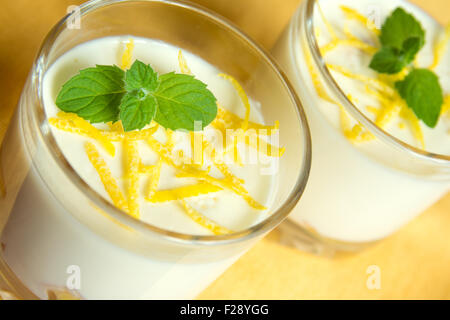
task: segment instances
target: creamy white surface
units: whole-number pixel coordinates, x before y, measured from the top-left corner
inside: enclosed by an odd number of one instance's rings
[[[75,47],[58,59],[46,73],[43,82],[43,94],[45,110],[49,117],[53,117],[60,111],[54,103],[61,85],[81,69],[101,64],[119,64],[124,44],[130,37],[109,37],[91,41]],[[214,221],[231,230],[242,230],[265,218],[267,214],[262,211],[251,208],[243,198],[227,189],[219,192],[188,199],[188,203]],[[174,231],[192,234],[209,234],[207,230],[190,219],[177,201],[153,204],[145,201],[144,197],[149,178],[142,177],[141,182],[140,198],[141,219],[153,225]],[[65,157],[81,177],[95,190],[107,199],[109,198],[99,177],[84,151],[84,144],[91,139],[74,134],[62,131],[52,127],[52,132]],[[228,81],[218,76],[220,71],[197,56],[184,52],[184,56],[191,71],[196,77],[207,84],[222,106],[243,117],[245,110],[236,91]],[[179,48],[157,41],[141,38],[134,38],[133,58],[150,64],[160,74],[173,71],[179,72],[178,57]],[[245,181],[245,186],[252,197],[264,205],[269,204],[269,196],[273,187],[274,176],[260,174],[262,168],[259,164],[239,166],[233,164],[229,167],[237,176]],[[123,175],[122,142],[114,143],[116,150],[116,157],[112,157],[99,147],[102,156],[110,168],[113,175],[123,187]],[[195,183],[195,179],[175,178],[173,168],[163,163],[158,191]],[[144,164],[156,164],[157,156],[144,141],[139,143],[140,155]],[[176,131],[174,149],[190,150],[189,135]],[[259,104],[252,101],[251,120],[262,123],[262,118],[258,110]],[[161,129],[154,136],[164,142],[165,136]],[[211,129],[206,129],[206,135],[211,137]],[[217,170],[211,173],[217,177],[221,177]]]

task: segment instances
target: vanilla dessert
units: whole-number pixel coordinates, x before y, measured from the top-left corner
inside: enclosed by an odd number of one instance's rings
[[[78,45],[57,59],[44,75],[42,92],[46,115],[49,119],[51,133],[66,160],[81,179],[107,201],[128,213],[131,217],[165,230],[190,235],[216,235],[229,234],[247,229],[270,216],[269,210],[277,183],[277,175],[264,173],[266,168],[273,167],[283,150],[271,144],[277,127],[264,125],[258,102],[252,100],[247,104],[245,94],[235,80],[198,57],[166,43],[138,37],[106,37]],[[137,239],[122,241],[122,233],[130,232],[116,220],[109,218],[113,232],[104,229],[105,237],[114,238],[111,243],[103,239],[78,222],[66,209],[76,198],[74,187],[58,176],[52,177],[53,165],[48,159],[45,148],[37,148],[34,161],[48,173],[48,181],[44,182],[35,168],[31,168],[17,198],[1,238],[4,260],[24,285],[41,299],[59,292],[90,299],[140,298],[144,299],[193,298],[242,254],[248,246],[243,247],[233,254],[212,251],[206,258],[197,258],[203,249],[184,247],[180,253],[173,253],[171,248],[157,252],[161,243],[155,240],[139,243]],[[192,74],[207,85],[218,101],[218,117],[201,132],[183,132],[167,130],[154,122],[141,130],[124,132],[120,122],[94,125],[74,114],[62,112],[55,103],[59,91],[63,84],[81,69],[97,65],[119,65],[126,70],[136,58],[148,63],[160,74],[171,72]],[[257,144],[241,142],[222,144],[226,129],[265,130],[265,136],[255,135]],[[105,219],[106,213],[89,202],[75,203],[79,220],[92,219],[91,227],[95,227],[98,219]],[[130,252],[120,247],[126,245],[155,248],[149,258]],[[67,285],[71,270],[79,270],[81,274],[81,285],[72,289]],[[58,202],[45,185],[60,193],[65,201]],[[250,148],[256,152],[262,161],[249,161],[246,156],[251,154]],[[212,155],[223,155],[222,162]],[[200,153],[196,150],[196,142],[201,146]]]
[[[303,199],[290,216],[290,220],[315,237],[338,248],[354,248],[354,245],[378,240],[394,232],[449,191],[450,135],[449,97],[450,91],[450,51],[447,44],[450,33],[424,12],[405,1],[379,1],[375,4],[369,1],[333,0],[323,0],[313,3],[306,1],[300,8],[274,49],[274,54],[294,83],[305,108],[312,132],[313,148],[313,162],[310,178]],[[398,7],[413,15],[421,24],[425,32],[425,43],[412,64],[415,68],[428,68],[436,73],[442,88],[444,101],[439,121],[432,129],[417,117],[396,92],[394,82],[404,79],[410,67],[397,74],[389,75],[378,73],[369,67],[372,57],[380,48],[379,36],[380,28],[387,17]],[[314,5],[313,23],[315,35],[320,52],[331,75],[349,101],[353,103],[364,116],[383,131],[376,134],[347,111],[343,97],[337,95],[320,73],[306,38],[304,17],[307,9]],[[287,236],[302,241],[301,231],[290,224],[285,228]],[[378,136],[387,134],[396,138],[395,147],[393,142],[382,140]],[[428,159],[436,156],[445,159],[440,162]],[[412,155],[408,148],[414,149],[419,155]],[[323,250],[317,247],[311,250]]]
[[[261,162],[253,164],[240,165],[234,162],[229,168],[232,174],[243,180],[250,199],[248,203],[241,195],[229,190],[218,190],[216,186],[206,184],[195,177],[177,177],[173,166],[165,162],[158,164],[159,155],[152,148],[159,144],[161,148],[168,139],[168,131],[160,126],[156,132],[150,136],[155,144],[149,145],[144,136],[138,143],[140,161],[143,166],[151,169],[161,165],[159,178],[154,178],[153,173],[148,174],[147,182],[145,171],[140,182],[139,195],[140,219],[153,225],[172,231],[196,235],[211,234],[211,230],[197,223],[189,217],[177,201],[164,201],[170,192],[175,193],[181,190],[199,194],[194,197],[185,197],[187,204],[194,209],[202,212],[206,218],[229,230],[238,231],[245,229],[268,216],[262,207],[270,205],[270,195],[274,186],[274,176],[262,174]],[[127,38],[106,38],[83,44],[72,50],[52,66],[44,78],[44,100],[47,116],[58,125],[58,115],[61,110],[55,105],[57,90],[78,70],[98,64],[117,64],[117,57]],[[93,139],[59,129],[52,125],[52,131],[65,157],[84,181],[107,199],[111,199],[85,150],[85,144]],[[215,94],[221,106],[230,106],[230,109],[222,109],[224,113],[230,111],[245,118],[245,109],[240,101],[238,93],[229,81],[220,76],[220,71],[192,54],[184,53],[180,58],[186,60],[188,69],[198,79],[208,84],[208,88]],[[176,70],[180,73],[179,58],[179,49],[164,43],[134,37],[133,59],[139,59],[151,64],[156,71],[161,74]],[[103,148],[99,148],[98,152],[110,168],[112,176],[120,178],[125,175],[123,162],[126,156],[123,146],[123,141],[113,142],[115,153],[114,158]],[[193,158],[191,135],[184,132],[170,132],[173,146],[171,156],[175,159],[179,150],[184,151],[184,156]],[[226,147],[221,139],[216,139],[217,127],[214,123],[202,132],[207,142],[219,152],[225,152]],[[250,121],[261,123],[263,120],[258,111],[258,103],[251,102]],[[210,176],[221,179],[221,173],[214,165],[211,159],[205,155],[204,169],[213,166]],[[118,183],[122,189],[126,189],[126,179],[119,179]],[[182,166],[184,161],[177,159]],[[227,163],[228,158],[222,160]]]

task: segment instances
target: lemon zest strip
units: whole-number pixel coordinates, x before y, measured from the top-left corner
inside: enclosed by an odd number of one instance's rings
[[[357,11],[349,7],[342,5],[341,4],[340,8],[348,19],[352,19],[356,20],[365,26],[376,35],[380,35],[380,31],[373,22],[373,21],[369,20],[368,18]]]
[[[434,48],[434,58],[432,63],[429,68],[430,69],[432,70],[436,68],[439,64],[442,58],[450,38],[450,22],[446,27],[443,35],[441,35]]]
[[[232,231],[226,228],[219,225],[213,221],[209,219],[203,215],[187,204],[187,203],[184,199],[180,199],[180,202],[185,211],[186,214],[194,221],[205,228],[209,230],[214,234],[217,235],[228,234],[232,233]]]
[[[178,58],[179,66],[181,73],[185,74],[190,75],[192,74],[190,68],[189,68],[181,50],[179,50],[178,54]]]
[[[49,123],[53,125],[59,129],[70,132],[78,133],[91,138],[99,142],[111,156],[115,156],[115,148],[111,141],[103,135],[101,131],[92,125],[87,121],[75,114],[71,113],[59,112],[58,117],[63,120],[66,120],[67,122],[62,121],[58,121],[58,119],[54,118],[49,119]],[[77,126],[77,129],[72,128]]]
[[[139,218],[139,172],[141,160],[140,159],[137,147],[137,142],[129,139],[125,138],[124,142],[125,162],[125,169],[126,175],[128,182],[128,202],[129,214],[136,218]]]
[[[233,85],[246,109],[244,121],[242,123],[242,129],[245,130],[248,128],[251,107],[250,106],[249,100],[244,90],[240,84],[235,78],[230,75],[220,73],[219,76],[220,76],[227,80]]]
[[[130,38],[126,45],[126,47],[121,59],[121,69],[125,70],[126,69],[130,68],[132,60],[132,56],[134,48],[134,39],[132,38]]]
[[[85,150],[90,162],[96,170],[104,186],[106,191],[109,195],[115,206],[124,211],[128,213],[128,205],[123,194],[118,186],[116,181],[107,165],[103,159],[100,155],[97,149],[93,143],[87,142],[85,145]]]

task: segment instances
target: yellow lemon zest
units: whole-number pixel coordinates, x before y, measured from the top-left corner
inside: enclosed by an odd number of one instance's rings
[[[371,106],[366,106],[366,110],[371,113],[375,116],[377,116],[379,112],[379,108]]]
[[[331,64],[326,64],[329,69],[342,74],[347,77],[357,80],[358,80],[382,92],[388,96],[394,96],[395,92],[395,90],[387,84],[377,79],[362,75],[353,73],[349,70],[346,68],[342,66]]]
[[[128,190],[128,202],[129,214],[136,218],[139,218],[139,172],[141,160],[140,161],[139,153],[137,147],[137,142],[126,138],[124,140],[125,164],[125,171],[127,179],[128,184],[127,192]]]
[[[260,136],[255,136],[253,140],[249,135],[245,135],[245,143],[249,146],[270,157],[280,157],[284,154],[285,150],[285,148],[280,148],[269,143],[265,140],[259,137]]]
[[[144,140],[148,137],[152,135],[157,131],[158,127],[159,126],[152,126],[152,127],[144,129],[132,131],[126,133],[118,131],[101,131],[101,134],[111,141],[120,141],[124,140],[125,137],[130,140]]]
[[[190,138],[192,155],[192,159],[193,163],[203,167],[204,164],[204,150],[203,146],[204,142],[204,137],[202,132],[197,132],[191,131],[190,134]]]
[[[216,119],[211,123],[212,126],[217,127],[223,126],[227,129],[231,129],[235,130],[241,128],[242,128],[244,120],[239,117],[230,111],[226,109],[218,104],[217,115]],[[272,126],[265,125],[249,121],[246,129],[265,130],[269,136],[271,134],[276,130],[279,129],[279,122],[275,120],[275,124]]]
[[[306,62],[313,84],[319,97],[326,101],[331,102],[329,103],[337,104],[328,94],[320,79],[318,74],[314,68],[311,54],[309,52],[305,52]]]
[[[181,73],[190,75],[192,74],[190,68],[189,68],[185,59],[183,55],[181,50],[179,50],[178,57],[179,66]]]
[[[233,77],[229,75],[225,74],[220,74],[218,75],[229,81],[233,85],[246,109],[245,116],[244,120],[242,124],[242,129],[245,130],[248,128],[250,113],[250,105],[249,100],[244,90],[238,81]]]
[[[362,51],[368,54],[372,55],[376,53],[378,49],[356,38],[351,38],[353,39],[340,39],[334,40],[321,47],[320,48],[321,54],[324,55],[328,53],[330,51],[338,47],[339,46],[351,46],[361,50]]]
[[[157,191],[153,194],[151,198],[147,198],[146,200],[153,203],[157,203],[178,200],[191,197],[195,197],[201,195],[203,195],[220,191],[223,189],[217,186],[202,182],[201,183],[165,190],[161,190]]]
[[[417,140],[421,148],[425,149],[425,145],[424,138],[422,128],[421,128],[419,119],[416,116],[411,108],[409,108],[403,100],[399,99],[399,105],[401,105],[400,117],[407,121],[411,129],[415,139]]]
[[[150,181],[147,188],[147,197],[145,198],[151,198],[156,191],[157,187],[158,187],[161,170],[163,162],[160,158],[156,164],[152,172],[150,179]]]
[[[238,142],[243,142],[244,140],[244,135],[243,137],[244,131],[240,129],[239,128],[237,132],[233,132],[232,134],[228,136],[229,140],[223,153],[223,156],[228,155],[237,165],[242,166],[243,164],[242,159],[239,152],[238,146]]]
[[[92,125],[87,121],[75,114],[71,113],[59,112],[57,117],[60,119],[54,118],[49,119],[49,123],[61,130],[80,134],[91,138],[95,140],[101,144],[104,148],[111,156],[115,156],[115,148],[111,141],[103,135],[101,131]]]
[[[362,14],[355,10],[349,7],[342,5],[340,7],[341,11],[342,10],[345,15],[347,19],[353,19],[359,22],[363,25],[365,26],[377,36],[380,34],[380,31],[372,21]]]
[[[112,122],[108,122],[108,126],[110,127],[111,131],[117,132],[120,133],[124,133],[124,130],[122,125],[122,121],[120,120],[113,123]]]
[[[132,56],[134,48],[134,39],[132,38],[130,38],[126,45],[126,47],[121,59],[121,69],[125,70],[126,69],[130,68],[132,60]]]
[[[244,180],[240,179],[233,174],[229,168],[225,163],[218,162],[214,154],[215,151],[209,143],[209,142],[205,141],[204,144],[205,148],[203,149],[205,150],[209,153],[208,155],[213,161],[213,163],[217,168],[224,176],[226,178],[232,181],[237,184],[241,184],[244,183]]]
[[[357,143],[373,140],[374,136],[370,132],[365,129],[363,125],[359,123],[352,125],[351,120],[347,113],[347,112],[343,106],[339,104],[340,116],[340,124],[343,131],[345,137],[352,142]],[[352,96],[349,96],[349,99],[352,100]]]
[[[396,74],[391,75],[389,74],[378,74],[378,79],[383,82],[388,84],[392,84],[392,86],[395,82],[403,80],[408,74],[410,71],[410,67],[405,67],[404,69]]]
[[[214,234],[217,235],[227,234],[232,233],[232,231],[226,228],[219,225],[213,221],[209,219],[203,215],[187,204],[187,203],[184,199],[180,199],[180,202],[186,213],[191,219],[200,225],[209,230]]]
[[[121,209],[126,212],[128,212],[128,204],[117,183],[106,163],[100,155],[94,144],[88,141],[85,145],[85,150],[88,157],[91,163],[96,170],[104,186],[106,191],[110,197],[115,206]]]
[[[444,98],[444,100],[443,104],[441,108],[441,115],[443,115],[449,112],[450,110],[450,95],[446,95]]]
[[[318,2],[317,5],[317,6],[322,19],[330,35],[333,40],[338,40],[339,38],[334,31],[334,29],[330,22],[327,20]]]
[[[448,44],[450,37],[450,22],[446,27],[443,35],[440,36],[434,47],[434,58],[432,63],[429,68],[429,69],[433,70],[434,69],[439,65],[440,61],[442,58]]]
[[[159,156],[159,158],[156,164],[152,174],[150,178],[150,182],[148,186],[147,195],[146,199],[147,198],[151,198],[156,191],[157,188],[159,183],[163,161],[163,157],[161,153],[162,152],[157,152]],[[169,158],[171,157],[172,150],[174,143],[174,132],[168,129],[166,131],[167,138],[166,147],[166,157]]]
[[[231,181],[225,178],[221,179],[211,176],[207,174],[203,174],[196,172],[185,171],[177,173],[177,177],[190,177],[195,178],[208,183],[231,191],[242,197],[250,206],[258,210],[263,210],[268,209],[260,204],[248,194],[248,191],[240,184],[236,181]]]
[[[365,87],[367,93],[373,96],[377,99],[381,106],[375,114],[375,123],[381,128],[383,128],[395,118],[398,116],[401,110],[401,105],[397,103],[398,99],[390,99],[375,90],[373,90],[368,86]]]
[[[177,177],[188,177],[195,178],[226,189],[230,190],[243,197],[251,207],[260,210],[267,209],[251,197],[246,190],[241,184],[242,180],[227,172],[222,166],[218,168],[224,176],[226,175],[230,177],[229,179],[219,179],[208,175],[208,171],[201,171],[192,166],[182,165],[176,165],[170,155],[170,151],[158,141],[152,137],[146,140],[149,146],[157,153],[158,153],[165,162],[178,170]]]
[[[139,173],[144,174],[148,174],[152,175],[154,172],[156,168],[156,165],[145,165],[141,163],[140,162],[139,169]]]

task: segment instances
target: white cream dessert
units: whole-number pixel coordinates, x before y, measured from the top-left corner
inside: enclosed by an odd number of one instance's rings
[[[355,3],[347,0],[339,1],[318,1],[324,15],[316,14],[314,18],[317,40],[322,54],[333,77],[352,102],[370,119],[380,127],[397,138],[410,145],[429,152],[446,155],[450,154],[450,119],[448,112],[450,105],[450,73],[450,51],[445,48],[450,33],[425,13],[414,6],[410,6],[394,1],[380,1],[377,5],[380,10],[380,20],[383,21],[397,7],[403,7],[420,21],[425,32],[425,45],[419,52],[414,62],[414,67],[421,68],[429,68],[435,70],[445,95],[445,103],[442,108],[442,116],[434,128],[429,127],[414,115],[413,111],[400,101],[394,101],[395,88],[390,87],[389,82],[399,80],[405,77],[406,68],[401,73],[392,75],[379,74],[369,66],[372,57],[379,48],[377,36],[381,33],[375,27],[370,27],[371,20],[363,15],[370,7],[364,2]],[[355,127],[349,118],[348,127],[342,128],[346,136],[353,142],[370,142],[357,144],[365,149],[377,154],[376,145],[370,141],[375,139],[364,132],[363,128]],[[330,108],[327,101],[319,105],[324,113],[335,125],[340,126],[344,120],[339,108]],[[333,33],[327,32],[332,27]],[[368,26],[364,26],[364,20]]]
[[[43,102],[52,133],[65,158],[80,177],[93,189],[107,200],[137,219],[166,230],[193,235],[208,235],[232,233],[246,229],[268,217],[272,194],[277,182],[276,175],[263,174],[264,168],[272,165],[283,150],[268,144],[277,126],[264,126],[257,102],[250,100],[248,104],[244,93],[236,81],[198,57],[168,44],[155,40],[133,37],[109,37],[94,40],[75,47],[59,58],[46,73],[43,80]],[[82,287],[75,293],[84,298],[193,298],[239,257],[192,263],[189,252],[174,261],[167,261],[149,258],[129,252],[100,238],[74,219],[48,191],[35,169],[31,169],[24,183],[1,239],[5,247],[3,255],[6,262],[24,284],[39,297],[47,298],[49,288],[66,288],[67,266],[78,265],[82,272]],[[136,58],[149,64],[159,73],[175,72],[190,73],[207,85],[217,98],[219,105],[217,118],[201,132],[190,133],[167,130],[153,123],[140,130],[124,132],[120,122],[93,125],[76,115],[62,112],[55,103],[58,92],[63,84],[81,69],[101,64],[115,64],[127,69]],[[252,140],[222,147],[222,141],[216,134],[227,129],[265,130],[266,135],[256,135],[257,145]],[[246,149],[254,150],[265,160],[247,163]],[[192,150],[197,142],[201,145],[200,163],[195,162],[199,154]],[[224,163],[218,162],[213,153],[223,155]],[[92,210],[80,204],[79,212]],[[32,207],[40,208],[38,213]]]
[[[159,154],[154,151],[144,138],[137,142],[141,166],[151,169],[161,165],[160,177],[153,177],[153,173],[141,173],[139,196],[140,219],[154,225],[168,230],[191,234],[208,234],[212,232],[190,219],[177,201],[164,201],[169,192],[175,193],[181,191],[199,193],[194,197],[183,197],[189,206],[203,213],[206,218],[229,230],[239,231],[267,217],[256,202],[260,203],[261,207],[269,204],[269,196],[274,185],[274,177],[270,175],[261,175],[261,168],[258,164],[240,165],[233,163],[229,169],[231,173],[243,181],[250,197],[255,199],[255,205],[251,205],[241,196],[229,190],[221,190],[198,179],[177,177],[172,166],[163,160],[160,165],[158,160]],[[60,110],[55,104],[57,90],[68,80],[64,75],[74,75],[67,72],[68,65],[73,71],[97,64],[107,64],[117,62],[117,57],[126,38],[106,38],[83,44],[73,49],[51,67],[44,80],[44,102],[48,117],[57,122]],[[65,157],[81,177],[95,190],[107,199],[111,199],[85,151],[85,144],[92,139],[58,129],[52,125],[52,131]],[[222,106],[231,106],[231,110],[245,117],[245,110],[237,92],[229,81],[220,76],[220,71],[192,54],[183,53],[191,73],[207,84]],[[179,69],[179,49],[164,43],[134,37],[133,58],[149,62],[159,74]],[[127,188],[123,162],[126,157],[123,148],[123,141],[113,142],[115,153],[114,158],[103,148],[98,148],[99,153],[107,164],[122,190]],[[178,149],[184,151],[184,156],[193,158],[191,135],[184,132],[171,132],[173,141],[171,158],[176,159]],[[214,134],[215,127],[211,125],[201,133],[218,152],[224,152],[225,145]],[[160,126],[151,139],[163,146],[168,143],[168,135],[166,130]],[[205,154],[204,169],[212,165],[210,175],[218,179],[223,177],[210,158]],[[258,112],[258,103],[252,101],[250,120],[261,123],[263,118]],[[180,157],[180,166],[184,162]],[[191,189],[181,189],[187,187]]]
[[[313,19],[318,46],[328,68],[335,81],[350,101],[367,117],[381,129],[412,147],[441,155],[450,155],[450,120],[449,113],[450,73],[450,51],[447,44],[450,32],[442,27],[426,13],[405,1],[379,1],[375,4],[369,1],[333,0],[324,0],[316,2]],[[274,49],[275,54],[295,85],[305,108],[312,133],[313,147],[313,162],[309,182],[302,200],[290,216],[290,220],[322,238],[349,243],[362,243],[374,241],[387,236],[405,224],[446,193],[449,189],[448,178],[432,179],[420,174],[415,175],[403,169],[410,165],[395,153],[390,153],[386,145],[347,112],[339,101],[330,95],[329,90],[319,75],[307,43],[303,39],[300,31],[305,5],[297,13]],[[379,38],[380,30],[375,28],[373,21],[382,23],[398,6],[413,15],[421,24],[426,33],[425,44],[412,64],[414,68],[430,68],[438,75],[444,98],[441,115],[436,126],[431,128],[424,124],[406,104],[396,92],[394,82],[404,79],[410,67],[397,74],[391,75],[380,74],[369,67],[372,57],[380,48]]]

